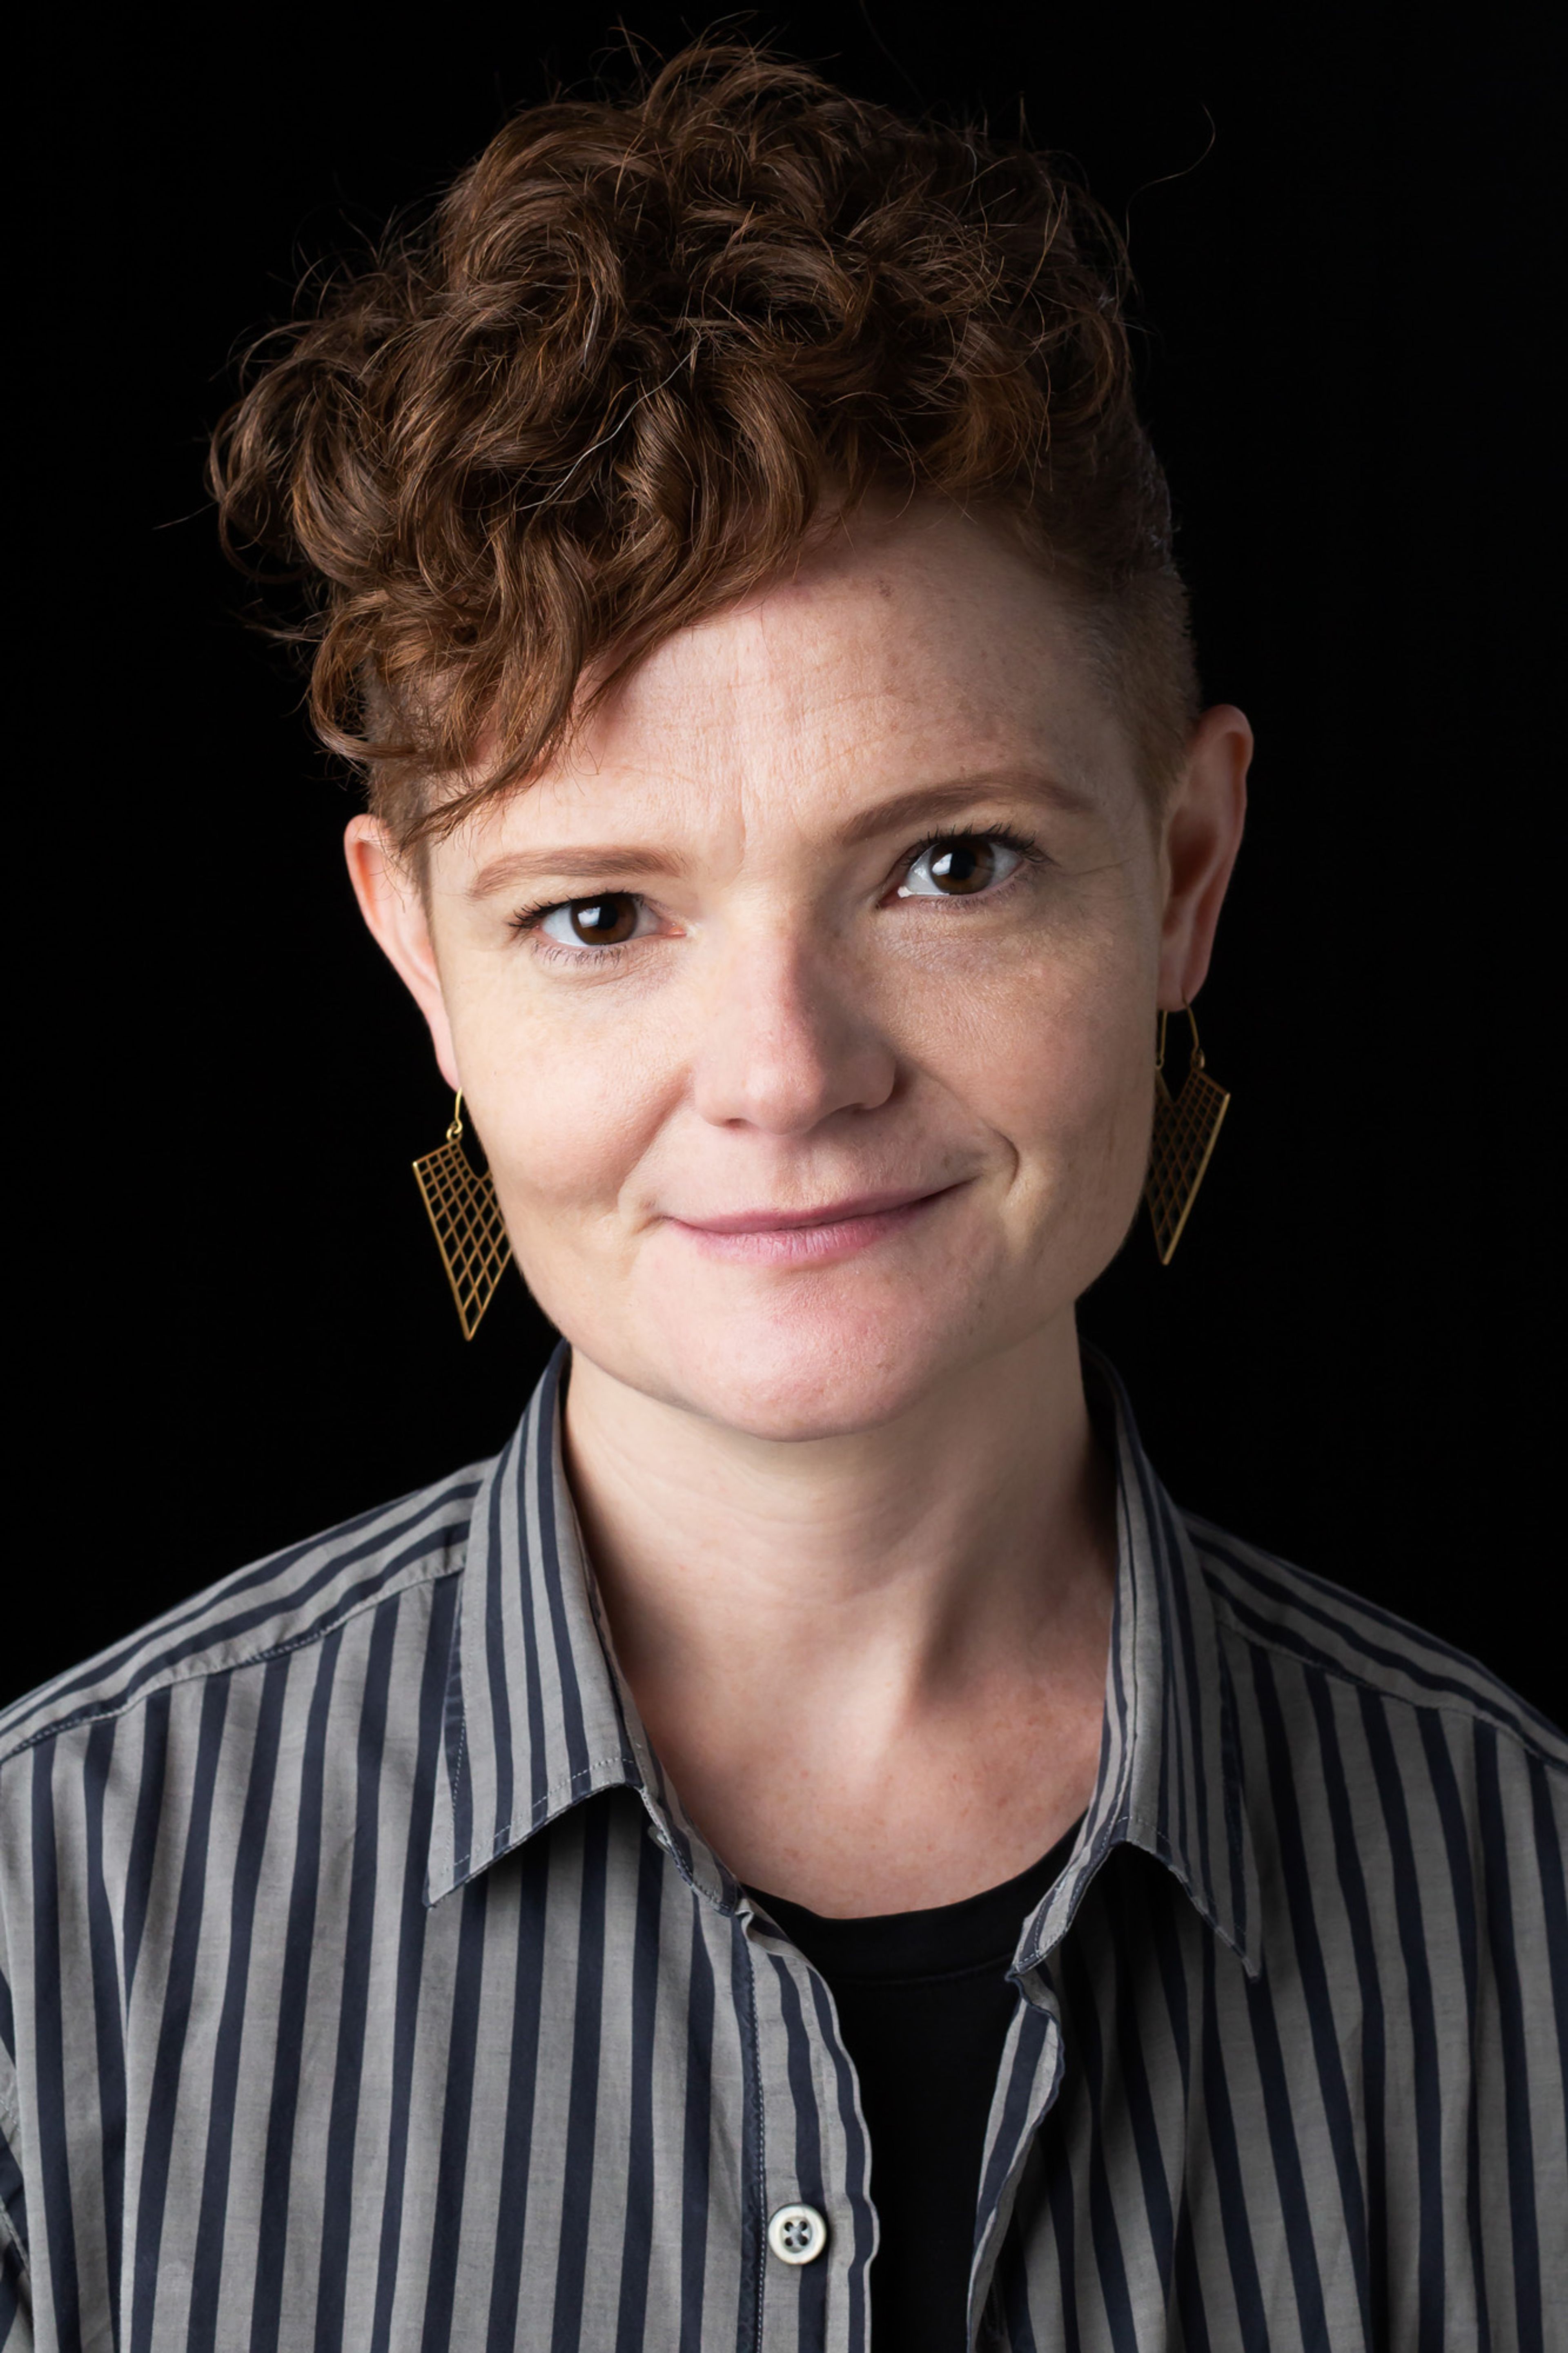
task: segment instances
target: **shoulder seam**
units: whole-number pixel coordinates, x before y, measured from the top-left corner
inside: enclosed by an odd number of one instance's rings
[[[289,1640],[274,1643],[237,1659],[170,1673],[166,1678],[156,1678],[117,1705],[87,1706],[56,1722],[43,1725],[0,1756],[0,1768],[46,1741],[89,1724],[110,1721],[125,1716],[160,1693],[223,1674],[237,1672],[312,1645],[340,1628],[420,1585],[433,1584],[462,1572],[467,1554],[466,1543],[456,1561],[447,1556],[444,1567],[421,1575],[418,1571]]]
[[[1226,1629],[1239,1642],[1283,1659],[1303,1672],[1321,1674],[1370,1693],[1381,1701],[1408,1707],[1415,1711],[1453,1715],[1472,1725],[1480,1725],[1513,1743],[1523,1753],[1556,1772],[1568,1773],[1568,1763],[1535,1744],[1517,1726],[1489,1712],[1483,1703],[1446,1696],[1422,1698],[1392,1689],[1331,1659],[1307,1659],[1283,1641],[1273,1640],[1237,1622],[1226,1596],[1214,1590],[1212,1580],[1206,1579],[1216,1612],[1222,1616]]]
[[[1550,1757],[1568,1733],[1471,1653],[1358,1594],[1187,1514],[1184,1515],[1210,1595],[1245,1620],[1253,1613],[1234,1585],[1237,1577],[1285,1609],[1318,1620],[1355,1649],[1377,1651],[1379,1629],[1386,1641],[1399,1641],[1426,1659],[1424,1668],[1396,1657],[1384,1661],[1389,1672],[1422,1685],[1447,1671],[1444,1680],[1464,1679],[1449,1697],[1413,1702],[1493,1716],[1528,1746],[1534,1740]],[[1344,1673],[1373,1690],[1383,1691],[1375,1664],[1361,1673],[1352,1666]],[[1237,1634],[1253,1640],[1245,1623],[1237,1624]]]
[[[128,1668],[152,1674],[166,1671],[152,1663],[161,1658],[174,1662],[216,1646],[224,1622],[216,1611],[272,1588],[270,1604],[259,1611],[247,1604],[247,1636],[303,1609],[333,1582],[334,1574],[374,1560],[425,1561],[467,1540],[472,1529],[472,1507],[489,1466],[480,1464],[424,1489],[412,1491],[276,1552],[243,1564],[145,1622],[0,1705],[0,1757],[29,1744],[33,1736],[19,1736],[19,1725],[53,1706],[85,1717],[94,1704],[82,1694],[115,1685]],[[314,1565],[303,1585],[293,1575]]]
[[[1415,1625],[1387,1608],[1321,1575],[1237,1536],[1193,1513],[1180,1514],[1210,1577],[1210,1562],[1268,1572],[1288,1585],[1294,1582],[1308,1589],[1323,1606],[1337,1605],[1347,1615],[1354,1615],[1418,1641],[1448,1660],[1489,1678],[1490,1672],[1479,1660],[1428,1629]]]

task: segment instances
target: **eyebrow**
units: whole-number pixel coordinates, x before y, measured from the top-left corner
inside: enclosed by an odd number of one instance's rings
[[[624,880],[630,874],[676,874],[684,862],[665,850],[645,844],[564,846],[509,853],[486,863],[468,887],[468,896],[480,900],[531,881],[566,877],[584,881]]]
[[[1088,793],[1048,773],[1006,770],[908,790],[858,812],[837,834],[842,845],[851,846],[889,831],[901,831],[950,818],[1002,796],[1050,804],[1068,815],[1083,816],[1092,813],[1096,804]]]
[[[906,831],[957,816],[1000,796],[1047,803],[1070,815],[1089,815],[1096,805],[1089,794],[1046,772],[999,771],[906,790],[857,812],[835,835],[838,846],[852,847],[888,832]],[[687,862],[666,849],[646,843],[578,846],[566,845],[509,852],[485,864],[468,889],[470,899],[481,900],[534,881],[557,879],[591,883],[680,872]]]

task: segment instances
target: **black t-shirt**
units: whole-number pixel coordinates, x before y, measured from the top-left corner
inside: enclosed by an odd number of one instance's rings
[[[964,2353],[968,2284],[984,2134],[1005,2040],[1020,1997],[1006,1978],[1025,1920],[1058,1875],[1077,1835],[1078,1824],[1038,1863],[1002,1886],[941,1908],[862,1918],[829,1918],[757,1890],[758,1900],[829,1985],[847,2051],[855,2065],[871,2144],[871,2192],[881,2225],[871,2277],[872,2343],[902,2353]]]

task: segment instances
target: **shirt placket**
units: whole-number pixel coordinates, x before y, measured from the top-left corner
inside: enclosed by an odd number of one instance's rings
[[[1010,2226],[1019,2186],[1037,2135],[1060,2094],[1065,2068],[1065,2047],[1058,1992],[1044,1969],[1037,1966],[1017,1979],[1021,2000],[1004,2049],[983,2159],[969,2304],[969,2343],[983,2353],[1012,2345],[1006,2314],[992,2299],[997,2263]]]
[[[752,1913],[745,1923],[754,1995],[754,2058],[759,2111],[757,2192],[761,2209],[758,2353],[866,2353],[869,2343],[868,2274],[877,2232],[869,2194],[869,2152],[854,2077],[826,1984],[804,1957]]]

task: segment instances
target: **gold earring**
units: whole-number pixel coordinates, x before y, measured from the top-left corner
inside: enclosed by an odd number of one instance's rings
[[[1192,1028],[1192,1053],[1181,1093],[1173,1098],[1163,1072],[1168,1016],[1161,1011],[1155,1069],[1155,1101],[1150,1157],[1144,1193],[1153,1227],[1160,1263],[1170,1264],[1205,1172],[1231,1096],[1206,1071],[1191,1005],[1184,1007]]]
[[[411,1164],[441,1253],[466,1341],[472,1339],[512,1254],[491,1176],[476,1174],[463,1151],[462,1092],[459,1089],[444,1145]]]

